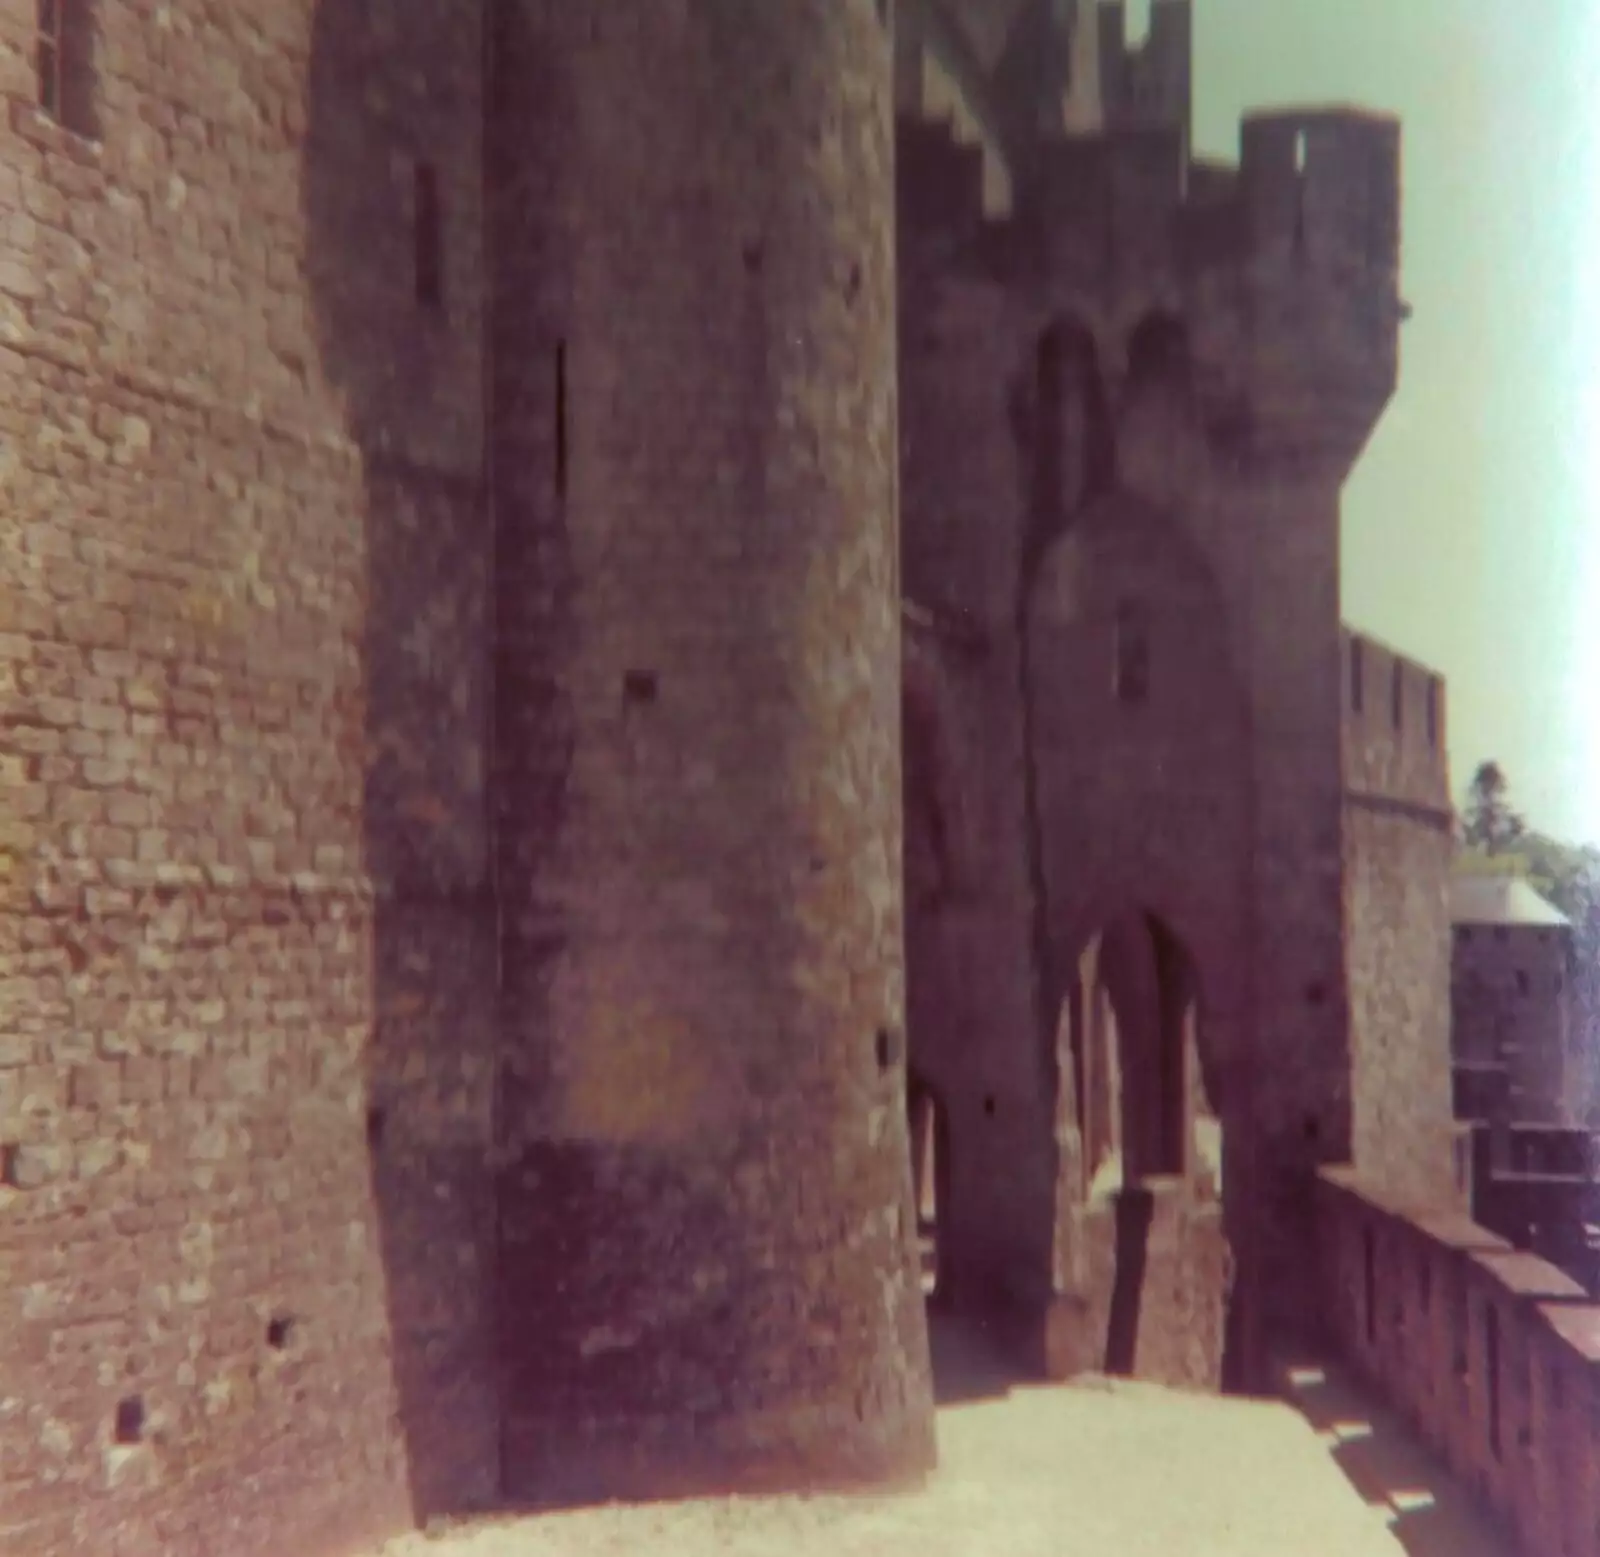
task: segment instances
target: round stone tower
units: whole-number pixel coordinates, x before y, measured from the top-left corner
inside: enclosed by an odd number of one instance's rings
[[[491,145],[493,479],[498,565],[497,769],[505,1000],[500,1252],[509,1490],[569,1497],[875,1479],[923,1469],[934,1453],[927,1342],[916,1270],[904,1104],[891,62],[886,6],[871,0],[506,0],[493,35]]]

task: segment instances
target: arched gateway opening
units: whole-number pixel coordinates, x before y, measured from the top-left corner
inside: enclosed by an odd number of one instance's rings
[[[1107,918],[1086,940],[1073,963],[1058,1028],[1058,1138],[1064,1142],[1060,1235],[1086,1317],[1079,1364],[1109,1373],[1199,1384],[1219,1383],[1232,1265],[1221,1217],[1223,1178],[1222,1130],[1205,1065],[1211,1048],[1198,968],[1180,938],[1156,914],[1130,909]]]

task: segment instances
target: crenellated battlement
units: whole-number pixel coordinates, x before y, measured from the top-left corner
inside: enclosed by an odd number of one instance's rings
[[[997,218],[984,200],[983,152],[959,142],[950,128],[901,118],[901,242],[912,271],[978,276],[1015,293],[1056,300],[1074,293],[1114,316],[1179,302],[1197,342],[1214,342],[1228,360],[1199,364],[1228,385],[1225,421],[1238,430],[1233,450],[1261,460],[1347,471],[1358,457],[1397,383],[1399,338],[1400,134],[1396,119],[1355,109],[1319,108],[1252,115],[1243,121],[1237,162],[1190,161],[1182,126],[1168,123],[1038,138],[1011,159],[1012,210]]]
[[[1171,220],[1183,202],[1186,181],[1184,139],[1176,127],[1158,125],[1110,131],[1095,137],[1065,136],[1040,143],[1018,181],[1018,212],[1022,220],[1036,222],[1055,231],[1081,230],[1080,242],[1114,241],[1117,230],[1135,219],[1139,226],[1169,234]]]
[[[1192,279],[1217,270],[1283,271],[1386,298],[1396,319],[1400,249],[1400,127],[1395,118],[1354,109],[1323,109],[1255,114],[1243,120],[1238,162],[1189,161],[1184,131],[1176,124],[1128,125],[1091,136],[1060,135],[1036,141],[1017,162],[1012,219],[1042,240],[1052,263],[1074,267],[1084,256],[1111,257],[1119,269],[1132,257]],[[902,214],[920,234],[971,235],[984,218],[983,152],[956,139],[949,125],[902,116],[899,127]]]
[[[949,127],[901,119],[899,215],[903,278],[989,286],[1024,308],[1059,310],[1064,303],[1098,317],[1131,321],[1155,307],[1182,316],[1193,348],[1194,384],[1205,387],[1201,420],[1226,443],[1226,458],[1282,468],[1349,472],[1396,387],[1400,320],[1394,259],[1397,223],[1384,216],[1385,196],[1357,209],[1349,169],[1379,169],[1388,124],[1355,114],[1356,136],[1324,135],[1318,155],[1296,171],[1298,129],[1278,137],[1258,127],[1240,164],[1186,162],[1179,132],[1162,127],[1037,142],[1027,164],[1013,169],[1015,208],[995,217],[983,198],[983,151],[961,143]],[[1286,187],[1277,175],[1284,145],[1293,177]],[[1281,198],[1301,180],[1308,186],[1303,200]]]
[[[1400,255],[1400,125],[1396,118],[1352,108],[1320,108],[1252,114],[1242,125],[1239,191],[1252,254],[1397,275]]]
[[[1252,115],[1233,165],[1193,159],[1191,0],[1158,0],[1137,44],[1122,0],[306,1],[235,7],[178,0],[183,49],[136,6],[62,6],[4,27],[0,169],[24,209],[0,266],[9,419],[45,429],[9,471],[0,765],[24,777],[5,862],[9,1029],[0,1041],[0,1265],[28,1300],[0,1329],[6,1412],[0,1549],[194,1557],[356,1550],[413,1522],[510,1500],[544,1505],[913,1479],[937,1449],[924,1282],[1039,1374],[1113,1362],[1156,1380],[1264,1386],[1271,1326],[1311,1310],[1303,1187],[1336,1156],[1425,1194],[1448,1109],[1445,736],[1439,678],[1337,623],[1338,487],[1394,383],[1400,134],[1392,119],[1336,108]]]
[[[1445,682],[1437,672],[1346,626],[1340,641],[1342,694],[1343,770],[1346,793],[1367,800],[1391,801],[1445,813],[1450,810]]]
[[[1098,85],[1103,120],[1108,130],[1158,126],[1179,129],[1186,146],[1189,140],[1192,109],[1192,44],[1193,10],[1191,0],[1152,0],[1148,35],[1137,45],[1129,42],[1127,8],[1123,0],[1103,0],[1098,9]]]

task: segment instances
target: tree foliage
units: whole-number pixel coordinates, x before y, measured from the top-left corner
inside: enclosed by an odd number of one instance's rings
[[[1509,782],[1502,767],[1496,761],[1484,761],[1477,769],[1469,786],[1463,817],[1463,837],[1468,846],[1492,855],[1505,852],[1528,832],[1525,821],[1509,801]]]
[[[1498,762],[1485,762],[1478,768],[1469,787],[1463,815],[1461,869],[1474,872],[1510,872],[1521,876],[1569,919],[1573,927],[1572,985],[1583,1111],[1593,1119],[1600,1119],[1600,847],[1572,845],[1530,827],[1511,803],[1509,780]]]

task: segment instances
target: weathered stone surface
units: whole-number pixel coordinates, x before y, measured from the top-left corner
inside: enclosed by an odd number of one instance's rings
[[[32,12],[3,17],[1,412],[9,544],[0,551],[0,949],[3,1260],[15,1309],[0,1329],[0,1376],[31,1413],[0,1453],[0,1550],[159,1553],[318,1551],[493,1495],[499,1484],[503,1362],[559,1372],[574,1431],[661,1437],[688,1423],[757,1472],[907,1470],[931,1456],[931,1403],[905,1207],[905,1143],[874,1035],[904,1020],[899,894],[890,57],[877,7],[791,0],[751,21],[723,6],[524,7],[525,23],[560,48],[527,61],[526,88],[492,101],[481,9],[300,0],[249,9],[185,0],[155,10],[100,7],[89,69],[94,137],[59,125],[32,103]],[[514,172],[558,181],[507,201],[539,229],[501,234],[499,275],[544,335],[500,319],[510,370],[486,353],[485,118],[517,132],[530,104],[565,120]],[[498,1192],[512,1218],[602,1232],[587,1264],[496,1262]],[[516,1200],[518,1166],[573,1147],[600,1175],[571,1205]],[[415,273],[425,186],[438,194],[438,296],[420,297]],[[548,1312],[578,1343],[555,1361],[500,1316]],[[639,1333],[652,1361],[644,1395],[614,1383],[615,1339]],[[567,340],[563,447],[552,444],[553,334]],[[650,1210],[655,1249],[624,1214],[657,1181],[684,1186]],[[142,1441],[112,1443],[123,1398],[142,1403]],[[725,167],[703,163],[709,114],[728,130]],[[572,772],[567,805],[539,786],[539,765]],[[704,1359],[673,1360],[685,1322],[708,1339]],[[492,1104],[504,1060],[506,1142],[497,1155]],[[633,105],[605,134],[590,120],[601,101]],[[271,1342],[279,1315],[294,1317],[293,1355]],[[569,504],[545,512],[559,462]]]
[[[1134,1364],[1173,1377],[1216,1373],[1225,1305],[1241,1377],[1258,1370],[1266,1327],[1310,1311],[1310,1194],[1315,1166],[1350,1159],[1402,1175],[1420,1195],[1452,1195],[1441,921],[1448,834],[1441,690],[1435,677],[1408,667],[1403,728],[1389,733],[1387,682],[1366,721],[1350,715],[1339,605],[1339,490],[1394,389],[1398,332],[1399,126],[1355,111],[1262,114],[1245,122],[1240,168],[1185,171],[1189,7],[1170,4],[1140,57],[1107,37],[1105,122],[1141,133],[1071,138],[1009,122],[935,27],[901,40],[900,208],[903,572],[919,635],[907,658],[906,800],[910,1066],[942,1109],[948,1139],[938,1265],[954,1301],[1031,1312],[1050,1348],[1078,1321],[1083,1356],[1103,1356],[1120,1283],[1151,1295]],[[1105,1218],[1086,1213],[1096,1192],[1156,1176],[1167,1235],[1107,1258]],[[1212,1292],[1189,1307],[1162,1302],[1164,1252],[1221,1236],[1231,1257],[1197,1261]],[[1222,1231],[1198,1152],[1180,1149],[1198,1116],[1221,1138]],[[951,92],[966,101],[959,142],[940,116]]]
[[[0,754],[3,758],[0,1121],[9,1189],[0,1222],[0,1376],[23,1415],[0,1426],[0,1551],[48,1554],[101,1547],[141,1554],[334,1550],[412,1519],[399,1373],[420,1338],[391,1300],[385,1262],[436,1258],[405,1243],[404,1205],[375,1194],[364,1101],[403,1043],[440,1061],[414,1089],[418,1156],[463,1114],[486,1145],[488,1042],[469,974],[436,981],[427,1020],[403,1030],[377,1021],[395,935],[372,890],[396,877],[395,855],[432,847],[445,887],[482,886],[486,628],[476,250],[478,22],[469,15],[353,77],[318,72],[361,8],[299,0],[246,10],[187,0],[160,8],[93,7],[99,139],[84,139],[32,106],[33,7],[0,16],[6,120],[0,164],[6,276],[27,309],[0,315],[0,433],[7,499],[0,573]],[[422,333],[405,273],[410,238],[403,204],[371,179],[384,136],[342,166],[326,150],[326,102],[421,70],[435,122],[408,121],[449,174],[457,330],[434,375],[396,378],[376,353],[394,405],[419,408],[391,478],[377,471],[326,309],[401,343]],[[369,754],[395,702],[408,706],[419,777],[449,797],[445,826],[412,822]],[[436,953],[480,970],[491,961],[492,916],[468,899],[442,915]],[[435,660],[483,670],[464,708],[406,683],[424,630]],[[381,212],[358,247],[328,224],[328,212],[370,193]],[[141,1442],[116,1443],[120,1401],[142,1403]],[[294,1315],[297,1352],[281,1358],[268,1333],[274,1315]],[[479,1301],[442,1322],[469,1333]],[[328,303],[330,271],[353,289]]]
[[[505,1269],[508,1470],[519,1490],[600,1493],[714,1480],[859,1479],[926,1466],[933,1456],[927,1354],[911,1241],[901,1068],[879,1061],[877,1034],[904,1026],[899,800],[891,56],[878,8],[861,0],[792,0],[767,8],[632,3],[600,10],[527,2],[509,8],[500,57],[507,80],[496,229],[497,468],[521,472],[499,501],[503,886],[513,907],[505,943],[508,1167],[500,1187]]]
[[[511,0],[492,8],[395,0],[96,7],[94,35],[73,40],[64,125],[38,107],[32,8],[0,13],[0,796],[0,1381],[0,1551],[314,1556],[507,1490],[554,1496],[885,1476],[926,1466],[934,1444],[907,1168],[905,1060],[943,1103],[953,1167],[944,1213],[952,1291],[1027,1321],[1029,1343],[1106,1356],[1127,1277],[1108,1235],[1104,1175],[1166,1179],[1142,1244],[1149,1299],[1132,1351],[1162,1377],[1214,1381],[1227,1307],[1296,1309],[1311,1167],[1350,1154],[1429,1181],[1435,1160],[1392,1094],[1434,1063],[1433,942],[1407,873],[1436,869],[1434,838],[1350,819],[1337,613],[1338,489],[1394,382],[1399,144],[1391,121],[1338,112],[1251,120],[1240,171],[1183,180],[1179,130],[1050,144],[999,181],[936,126],[903,124],[896,162],[889,7],[866,0]],[[1084,990],[1124,1002],[1125,1056],[1087,1047]],[[1363,789],[1410,806],[1443,766],[1438,752]],[[1221,1186],[1194,1146],[1196,1116],[1223,1138]],[[985,201],[1009,188],[1026,220],[985,224]],[[900,595],[922,635],[901,665]]]

